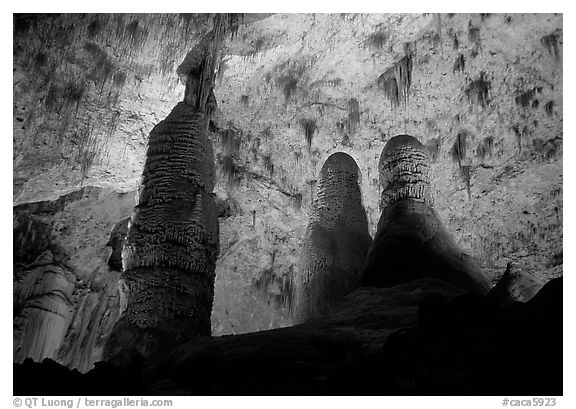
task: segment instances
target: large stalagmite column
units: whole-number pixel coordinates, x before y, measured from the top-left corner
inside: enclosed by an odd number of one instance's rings
[[[434,277],[442,279],[462,288],[479,293],[486,293],[491,286],[479,268],[470,257],[461,251],[450,234],[443,225],[433,207],[434,203],[430,183],[430,169],[428,153],[418,140],[408,135],[400,135],[391,139],[383,149],[379,162],[380,182],[382,190],[380,205],[382,212],[373,246],[370,250],[365,264],[364,281],[366,285],[382,286],[386,287],[424,277]]]
[[[291,306],[294,322],[299,323],[315,317],[360,285],[362,266],[367,252],[372,242],[368,229],[367,217],[362,203],[359,183],[360,171],[354,159],[345,153],[335,153],[327,159],[321,171],[308,227],[305,235],[299,269],[293,278],[294,294]]]
[[[209,336],[211,332],[210,318],[214,295],[215,263],[219,249],[219,226],[212,192],[214,187],[215,177],[213,150],[207,135],[209,113],[214,107],[213,83],[215,66],[228,22],[226,16],[216,16],[214,27],[187,56],[177,71],[186,87],[184,101],[179,103],[168,116],[151,131],[138,202],[133,214],[123,250],[122,303],[122,315],[109,337],[104,353],[104,359],[119,365],[128,365],[133,360],[145,357],[196,336]]]

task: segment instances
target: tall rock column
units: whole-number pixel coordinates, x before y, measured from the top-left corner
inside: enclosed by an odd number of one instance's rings
[[[428,154],[422,144],[412,136],[400,135],[391,139],[384,147],[379,162],[379,174],[382,191],[380,205],[382,212],[373,246],[368,255],[364,270],[364,284],[385,287],[425,277],[434,277],[442,279],[464,289],[484,294],[489,290],[490,284],[483,274],[479,266],[466,254],[462,252],[442,223],[433,207],[434,203],[430,183],[430,162]]]
[[[360,171],[354,159],[345,153],[335,153],[327,159],[321,170],[310,220],[305,235],[299,269],[293,278],[294,294],[291,306],[294,322],[299,323],[315,317],[360,285],[362,265],[372,241],[368,231],[368,220],[362,203],[359,183]]]
[[[178,74],[186,87],[184,101],[177,104],[170,114],[151,131],[138,202],[133,214],[123,249],[122,302],[122,315],[112,332],[104,350],[104,359],[119,365],[126,365],[195,336],[209,336],[211,332],[210,318],[214,294],[215,264],[219,249],[219,227],[213,195],[215,176],[213,150],[207,135],[209,114],[215,107],[215,99],[212,91],[216,64],[228,22],[226,15],[217,15],[214,20],[214,29],[203,38],[186,57],[178,69]]]

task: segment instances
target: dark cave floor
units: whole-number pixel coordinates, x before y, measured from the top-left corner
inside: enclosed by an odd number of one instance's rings
[[[31,360],[14,365],[14,395],[23,395],[562,395],[562,304],[562,277],[548,282],[531,301],[502,303],[493,297],[468,294],[440,280],[422,279],[388,288],[363,287],[358,289],[322,318],[292,327],[241,335],[194,339],[128,369],[123,369],[102,361],[85,375],[47,359],[37,364]]]

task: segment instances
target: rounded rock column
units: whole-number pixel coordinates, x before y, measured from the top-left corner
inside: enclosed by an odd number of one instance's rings
[[[219,227],[215,205],[212,193],[215,173],[212,147],[206,133],[206,115],[195,110],[193,105],[181,102],[151,132],[137,205],[132,216],[122,254],[124,272],[121,281],[121,302],[122,314],[107,342],[104,352],[105,360],[121,365],[129,364],[132,359],[142,358],[195,336],[211,336],[210,319],[214,292],[215,264],[219,248]]]
[[[364,260],[372,241],[368,231],[367,217],[362,203],[359,183],[360,171],[354,159],[345,153],[335,153],[328,158],[321,170],[309,223],[305,235],[299,267],[293,278],[294,289],[291,307],[294,323],[300,323],[316,317],[341,298],[349,293],[359,285],[361,280],[361,271]]]
[[[414,137],[407,135],[400,135],[391,139],[384,147],[379,162],[379,174],[382,191],[380,205],[382,212],[374,242],[366,261],[363,278],[366,285],[387,287],[421,278],[430,277],[440,278],[466,290],[484,294],[490,289],[490,284],[483,274],[479,266],[466,254],[462,252],[442,223],[433,207],[434,203],[430,183],[430,159],[423,145]]]

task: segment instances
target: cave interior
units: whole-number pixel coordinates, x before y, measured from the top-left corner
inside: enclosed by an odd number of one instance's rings
[[[14,395],[563,395],[563,14],[477,13],[364,14],[360,13],[134,14],[13,14],[13,369]]]

